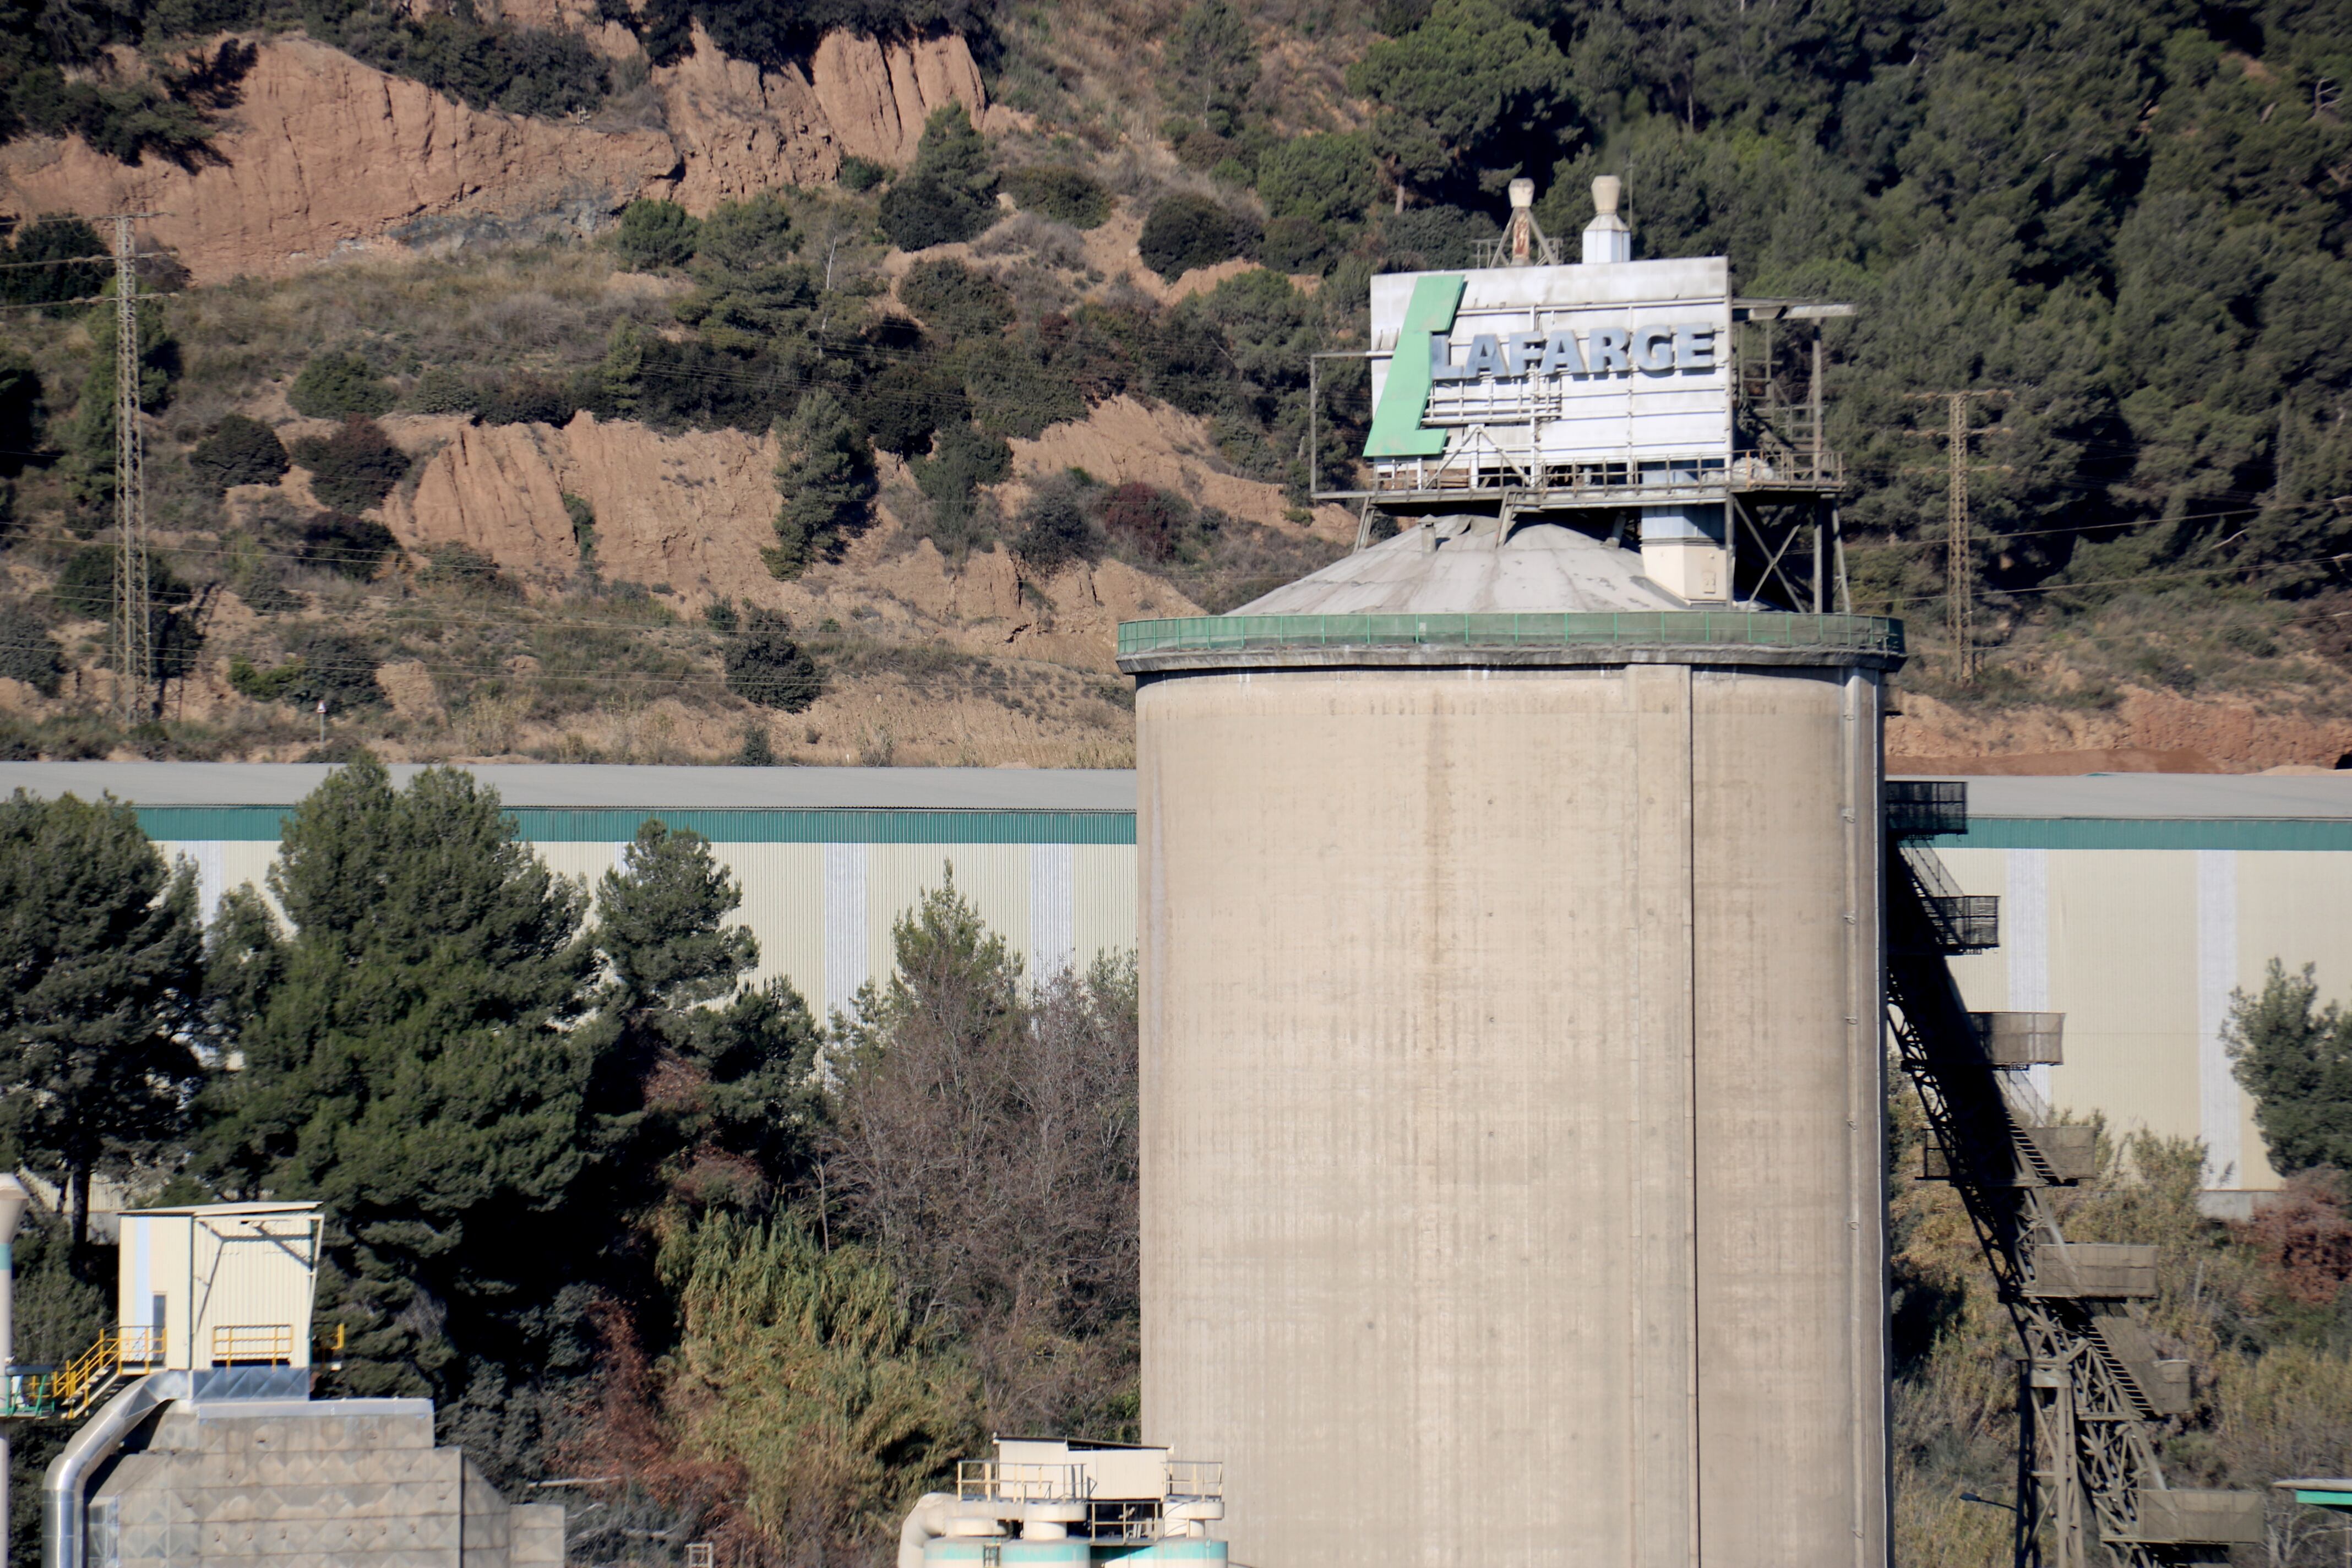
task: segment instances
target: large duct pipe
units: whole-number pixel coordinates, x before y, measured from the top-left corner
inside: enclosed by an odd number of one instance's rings
[[[948,1534],[957,1499],[951,1494],[934,1492],[920,1497],[902,1524],[896,1568],[923,1568],[925,1545],[929,1541]],[[44,1568],[64,1568],[58,1564],[47,1564]]]
[[[142,1419],[165,1403],[190,1396],[190,1373],[173,1369],[143,1376],[118,1394],[74,1435],[46,1471],[43,1489],[44,1568],[84,1568],[86,1522],[83,1489],[89,1471],[108,1455]]]

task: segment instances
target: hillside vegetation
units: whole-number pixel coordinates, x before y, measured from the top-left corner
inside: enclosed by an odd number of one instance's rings
[[[776,7],[675,0],[578,16],[253,0],[114,5],[53,0],[24,12],[0,56],[1,137],[71,133],[124,159],[218,159],[256,40],[296,28],[471,105],[572,121],[628,99],[635,124],[671,103],[644,84],[700,47],[789,73],[834,29],[961,33],[995,101],[985,136],[960,103],[933,113],[907,167],[841,160],[838,182],[683,206],[641,198],[593,235],[501,242],[180,292],[151,308],[144,378],[179,695],[135,735],[100,721],[107,650],[73,598],[110,527],[111,324],[58,300],[106,286],[93,268],[15,267],[0,403],[11,600],[3,609],[19,753],[292,754],[294,689],[234,674],[350,667],[344,731],[408,754],[730,754],[751,729],[772,755],[830,752],[723,696],[728,631],[698,622],[716,599],[786,613],[811,647],[861,608],[891,622],[884,565],[927,542],[950,583],[977,557],[1009,566],[1013,604],[1066,617],[1107,558],[1139,574],[1111,595],[1210,605],[1329,557],[1349,524],[1304,507],[1311,458],[1343,474],[1360,435],[1362,388],[1338,367],[1308,453],[1306,355],[1360,343],[1365,279],[1378,270],[1466,263],[1512,176],[1534,177],[1547,229],[1572,235],[1597,172],[1623,175],[1638,254],[1727,253],[1743,291],[1851,298],[1863,312],[1828,330],[1858,606],[1905,615],[1924,654],[1903,679],[1963,718],[2031,708],[2105,734],[2131,729],[2134,693],[2162,692],[2295,719],[2262,761],[2332,761],[2351,648],[2342,562],[2352,515],[2352,133],[2337,103],[2352,72],[2352,21],[2327,5],[1864,5],[1688,9],[1469,0],[1064,6],[894,0]],[[572,468],[593,460],[579,418],[681,438],[739,431],[773,478],[772,530],[698,585],[604,570],[643,519],[602,516],[557,458],[538,497],[475,493],[470,514],[435,513],[436,464],[515,467],[515,443],[464,432],[562,431]],[[540,652],[452,655],[450,625],[508,645],[530,616],[593,632],[614,679],[668,701],[668,741],[649,746],[541,691],[524,724],[446,725]],[[1985,676],[1964,687],[1940,648],[1947,391],[1967,391]],[[1054,437],[1127,402],[1169,412],[1179,468],[1134,494],[1090,468],[1040,489]],[[1117,753],[1125,726],[1055,701],[1047,721],[950,754],[978,760]],[[1010,680],[1004,651],[1108,676],[1107,625],[1024,647],[1016,608],[1007,639],[959,641]],[[922,745],[961,703],[877,698],[832,723]],[[73,223],[21,223],[12,260],[95,253],[98,237]],[[1223,479],[1278,487],[1250,520],[1202,497]],[[973,618],[929,606],[895,632],[936,643]],[[859,658],[818,651],[821,689],[857,692]],[[478,517],[529,507],[536,531],[499,547]]]

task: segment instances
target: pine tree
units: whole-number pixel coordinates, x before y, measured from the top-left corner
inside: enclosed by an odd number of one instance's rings
[[[74,417],[68,428],[67,479],[68,495],[89,512],[100,513],[114,504],[117,454],[116,406],[117,388],[116,357],[119,321],[110,298],[89,311],[89,356]],[[173,367],[178,363],[178,345],[166,335],[160,305],[141,304],[137,309],[140,357],[139,401],[142,411],[160,412],[169,403]],[[111,296],[115,286],[110,278],[104,291]]]
[[[804,1166],[819,1097],[812,1080],[819,1034],[805,1003],[786,981],[741,989],[758,957],[750,930],[726,921],[740,902],[740,889],[701,836],[649,819],[597,889],[597,922],[590,937],[604,962],[606,979],[596,995],[597,1019],[583,1035],[596,1063],[590,1095],[600,1181],[608,1197],[588,1205],[595,1213],[642,1213],[668,1202],[756,1209]]]
[[[763,561],[776,578],[794,578],[815,560],[836,552],[847,537],[864,527],[876,484],[872,453],[835,396],[820,387],[803,394],[790,420],[779,420],[773,429],[780,447],[775,474],[782,500],[774,521],[778,543],[761,552]]]
[[[2352,1169],[2352,1020],[2335,1003],[2320,1005],[2312,966],[2290,976],[2277,959],[2272,959],[2261,994],[2235,994],[2226,1032],[2236,1077],[2256,1101],[2255,1119],[2273,1166],[2284,1175],[2316,1168]]]
[[[583,900],[516,840],[495,793],[457,770],[430,769],[396,793],[382,764],[368,756],[332,773],[289,817],[270,886],[292,929],[282,936],[255,898],[230,900],[216,929],[210,967],[244,1068],[220,1080],[206,1108],[205,1169],[226,1190],[322,1198],[335,1223],[321,1298],[352,1331],[343,1383],[354,1394],[408,1392],[499,1403],[513,1365],[544,1366],[564,1315],[586,1305],[559,1298],[568,1266],[554,1223],[588,1159],[580,1138],[590,1066],[578,1037],[592,954],[577,934]]]
[[[984,142],[961,104],[951,102],[932,112],[925,123],[912,170],[887,192],[878,206],[878,218],[885,234],[900,248],[913,250],[974,238],[995,220],[998,177]]]
[[[127,805],[65,797],[41,802],[20,790],[0,805],[0,1047],[6,1075],[0,1110],[21,1160],[58,1172],[71,1207],[73,1242],[85,1240],[90,1177],[99,1169],[124,1170],[154,1157],[183,1131],[185,1100],[203,1075],[187,1041],[202,976],[202,938],[192,868],[169,868]]]

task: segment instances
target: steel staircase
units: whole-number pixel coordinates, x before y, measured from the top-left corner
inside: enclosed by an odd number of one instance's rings
[[[2055,1016],[1969,1013],[1950,975],[1947,957],[1998,944],[1997,900],[1960,893],[1924,838],[1967,829],[1964,784],[1891,782],[1885,806],[1888,1019],[1903,1068],[1918,1094],[1931,1134],[1922,1176],[1954,1184],[2023,1346],[2015,1561],[2020,1568],[2088,1568],[2095,1553],[2122,1568],[2226,1561],[2231,1543],[2263,1540],[2263,1493],[2170,1489],[2157,1457],[2152,1420],[2189,1407],[2186,1363],[2159,1359],[2130,1301],[2156,1295],[2157,1247],[2067,1242],[2045,1194],[2095,1174],[2086,1129],[2053,1124],[2019,1069],[2058,1058]]]

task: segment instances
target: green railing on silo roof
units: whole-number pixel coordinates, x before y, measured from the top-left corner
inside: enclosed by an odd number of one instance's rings
[[[1127,622],[1118,626],[1118,651],[1121,657],[1162,653],[1400,647],[1530,648],[1577,647],[1748,647],[1804,648],[1904,656],[1905,643],[1902,621],[1880,616],[1735,611],[1515,614],[1400,614],[1202,616]]]

